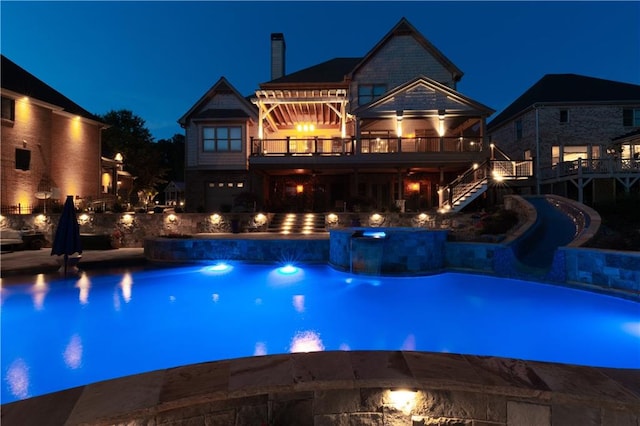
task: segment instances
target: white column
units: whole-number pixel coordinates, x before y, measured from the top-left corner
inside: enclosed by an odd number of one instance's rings
[[[258,106],[259,117],[258,124],[258,137],[261,141],[264,138],[263,133],[263,122],[264,118],[263,113],[263,103],[259,100],[257,104]]]
[[[343,139],[346,138],[346,101],[342,101],[341,106],[341,136]]]

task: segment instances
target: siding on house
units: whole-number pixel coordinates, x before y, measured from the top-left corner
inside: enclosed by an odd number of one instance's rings
[[[442,63],[435,58],[412,36],[397,36],[391,39],[362,66],[355,73],[350,87],[351,99],[351,108],[355,109],[359,104],[358,97],[358,85],[363,84],[371,84],[382,83],[387,85],[388,91],[420,75],[424,75],[450,87],[455,87],[451,74]]]

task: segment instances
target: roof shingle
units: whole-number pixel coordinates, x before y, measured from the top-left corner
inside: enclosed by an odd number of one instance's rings
[[[66,112],[96,121],[101,122],[100,118],[81,107],[77,104],[25,70],[1,54],[0,74],[1,88],[8,90],[60,107]]]
[[[489,130],[495,128],[534,105],[546,103],[567,104],[577,103],[640,102],[640,85],[632,84],[573,74],[547,74],[525,92],[493,119],[488,125]]]

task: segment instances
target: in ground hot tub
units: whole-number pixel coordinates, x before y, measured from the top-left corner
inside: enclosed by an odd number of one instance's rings
[[[444,267],[444,246],[447,236],[447,231],[441,231],[411,228],[361,228],[330,229],[329,263],[336,269],[349,272],[368,275],[405,276],[424,275],[441,272]]]

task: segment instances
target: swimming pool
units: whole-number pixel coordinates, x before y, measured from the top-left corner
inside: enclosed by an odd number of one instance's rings
[[[326,265],[306,265],[284,270],[277,265],[233,264],[225,269],[219,265],[182,267],[98,275],[83,275],[79,279],[51,280],[41,274],[30,283],[2,286],[2,404],[97,381],[186,364],[246,356],[321,350],[410,350],[485,355],[606,367],[640,368],[640,303],[582,291],[524,281],[455,273],[409,278],[360,276],[339,272]]]

